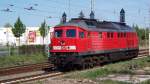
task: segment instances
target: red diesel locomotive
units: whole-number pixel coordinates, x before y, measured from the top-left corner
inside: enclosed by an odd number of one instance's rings
[[[139,48],[138,47],[138,38],[136,32],[130,26],[126,25],[125,20],[125,13],[123,9],[122,9],[120,13],[120,22],[103,21],[99,21],[95,19],[94,18],[94,14],[92,11],[90,15],[90,19],[84,18],[82,12],[80,13],[80,17],[78,18],[71,19],[70,21],[66,22],[66,15],[64,14],[62,19],[62,23],[54,27],[53,37],[51,39],[50,50],[51,56],[50,54],[49,60],[58,67],[71,67],[69,66],[84,68],[88,67],[92,67],[99,64],[109,62],[121,60],[123,60],[135,57],[138,55]]]

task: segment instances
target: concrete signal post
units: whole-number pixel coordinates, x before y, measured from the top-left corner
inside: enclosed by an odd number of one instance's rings
[[[49,57],[50,56],[49,49],[49,45],[50,41],[49,43],[50,37],[50,30],[51,26],[47,26],[46,31],[47,35],[46,33],[47,37],[46,35],[46,43],[45,41],[46,48],[45,49],[48,56]]]
[[[149,57],[150,55],[150,32],[149,34]]]

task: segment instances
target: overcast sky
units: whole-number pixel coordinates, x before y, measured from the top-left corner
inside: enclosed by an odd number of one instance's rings
[[[70,6],[69,4],[69,0],[0,0],[0,10],[5,10],[3,9],[9,8],[9,9],[14,12],[8,12],[0,11],[0,26],[3,27],[5,23],[10,23],[13,25],[17,18],[18,17],[20,17],[23,22],[26,26],[39,26],[44,20],[45,19],[48,25],[53,26],[59,23],[60,21],[60,17],[61,17],[63,12],[65,11],[68,17],[68,19],[78,17],[80,11],[82,10],[85,15],[85,17],[88,17],[89,19],[90,7],[90,0],[70,0]],[[95,17],[100,20],[119,21],[119,13],[122,7],[123,9],[124,7],[126,14],[126,23],[132,26],[132,24],[137,24],[142,27],[148,26],[148,25],[150,22],[150,1],[148,0],[92,0],[94,1],[94,5]],[[26,10],[23,8],[27,8],[31,7],[32,5],[35,10],[30,10],[32,11]],[[50,16],[51,16],[51,18],[47,18]]]

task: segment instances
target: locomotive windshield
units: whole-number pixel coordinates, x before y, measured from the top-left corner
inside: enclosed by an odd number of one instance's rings
[[[62,37],[62,35],[63,31],[61,30],[55,30],[55,37]]]
[[[68,29],[66,32],[66,36],[69,37],[76,37],[76,30],[74,29]]]

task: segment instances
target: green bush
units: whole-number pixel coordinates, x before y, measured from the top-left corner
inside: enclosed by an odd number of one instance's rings
[[[45,45],[23,45],[19,47],[19,54],[24,54],[28,55],[38,53],[43,53],[44,56],[45,54]]]
[[[141,84],[150,84],[150,79],[149,80],[139,83]]]

